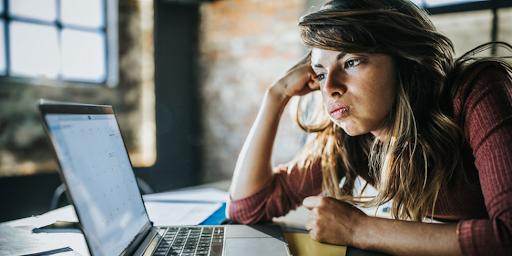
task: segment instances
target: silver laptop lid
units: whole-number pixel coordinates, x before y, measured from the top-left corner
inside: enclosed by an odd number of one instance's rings
[[[74,206],[91,254],[95,256],[103,255],[107,256],[123,254],[127,249],[146,234],[151,225],[140,194],[127,152],[125,148],[112,106],[78,104],[74,103],[52,102],[41,100],[39,104],[40,112],[60,166],[61,176],[67,187],[68,198]]]

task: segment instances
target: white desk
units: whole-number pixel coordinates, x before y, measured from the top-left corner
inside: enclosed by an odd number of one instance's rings
[[[72,206],[66,206],[39,216],[1,223],[0,224],[0,255],[20,255],[51,250],[59,248],[71,248],[73,251],[55,254],[55,256],[85,256],[89,255],[85,240],[80,230],[75,228],[61,229],[38,228],[53,223],[58,220],[70,222],[77,221],[76,215]],[[290,212],[287,216],[273,219],[275,222],[284,226],[284,232],[306,232],[304,227],[309,211],[303,207],[299,207],[297,210]],[[229,183],[222,182],[216,183],[212,186],[204,185],[193,187],[194,190],[178,190],[174,192],[196,191],[199,189],[214,187],[228,190]],[[359,255],[384,255],[376,253],[360,250],[355,248],[349,247],[346,254],[350,256]],[[166,193],[158,193],[148,197],[155,199],[161,198]],[[173,204],[180,203],[175,200],[169,200],[168,203]],[[194,198],[185,198],[189,202],[194,200]],[[299,252],[299,256],[303,256]]]
[[[73,206],[69,205],[40,215],[2,223],[0,225],[0,255],[18,255],[31,254],[63,248],[69,248],[73,251],[55,254],[55,256],[81,255],[85,256],[89,254],[83,235],[76,225],[69,226],[62,228],[52,228],[56,227],[63,227],[61,224],[72,224],[78,221]],[[190,190],[180,190],[143,196],[149,217],[158,226],[185,225],[197,225],[208,219],[211,215],[221,208],[227,197],[227,192],[216,189],[203,187]]]

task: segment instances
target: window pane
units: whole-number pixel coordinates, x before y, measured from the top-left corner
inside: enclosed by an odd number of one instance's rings
[[[102,0],[61,0],[61,19],[64,25],[74,25],[95,28],[100,28],[104,27],[104,4]]]
[[[9,0],[9,14],[15,16],[26,18],[41,20],[45,21],[52,22],[56,20],[56,0]]]
[[[3,14],[4,10],[4,8],[3,1],[0,1],[0,14]]]
[[[61,34],[62,44],[62,71],[63,79],[70,80],[75,80],[100,83],[105,81],[106,76],[106,52],[105,48],[106,40],[104,34],[98,33],[86,32],[68,29],[64,29]]]
[[[497,40],[512,43],[512,26],[508,25],[512,23],[512,8],[500,8],[497,13],[498,17],[498,24]],[[498,49],[498,56],[503,56],[501,55],[510,56],[512,55],[512,53],[510,52],[499,51],[504,49]]]
[[[416,4],[417,6],[422,7],[423,0],[410,0],[410,2],[412,2]]]
[[[5,45],[4,26],[4,20],[0,19],[0,73],[1,75],[5,75],[6,73],[6,66],[5,49]]]
[[[18,22],[11,22],[9,26],[10,30],[10,50],[11,62],[10,71],[12,76],[42,76],[53,79],[57,78],[60,68],[60,55],[58,47],[58,33],[55,27]]]
[[[435,15],[431,17],[432,21],[437,29],[443,34],[449,37],[452,41],[455,48],[456,56],[459,56],[479,45],[491,41],[491,35],[493,14],[491,10],[480,10],[482,11],[477,11],[454,13]]]
[[[477,2],[488,1],[486,0],[424,0],[424,4],[425,3],[427,7],[432,7],[443,6],[448,5],[466,3],[473,2]]]

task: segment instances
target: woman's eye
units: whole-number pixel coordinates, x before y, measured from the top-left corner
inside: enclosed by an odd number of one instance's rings
[[[325,78],[325,74],[319,74],[313,78],[316,79],[314,80],[320,81],[324,79]]]
[[[347,60],[346,63],[346,67],[353,67],[357,66],[360,62],[360,60],[358,59],[349,59],[351,60]]]

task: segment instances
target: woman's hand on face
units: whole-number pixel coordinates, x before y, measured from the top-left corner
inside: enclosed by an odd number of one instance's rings
[[[316,75],[312,68],[310,64],[310,54],[308,54],[303,58],[294,66],[288,70],[284,76],[274,83],[272,87],[278,90],[284,97],[301,96],[311,92],[319,89],[319,85],[315,78]]]
[[[352,240],[357,229],[367,215],[356,207],[350,204],[331,197],[319,196],[313,196],[303,199],[303,205],[310,210],[309,218],[306,224],[306,229],[309,230],[311,238],[319,242],[340,245],[353,245],[353,240]]]

